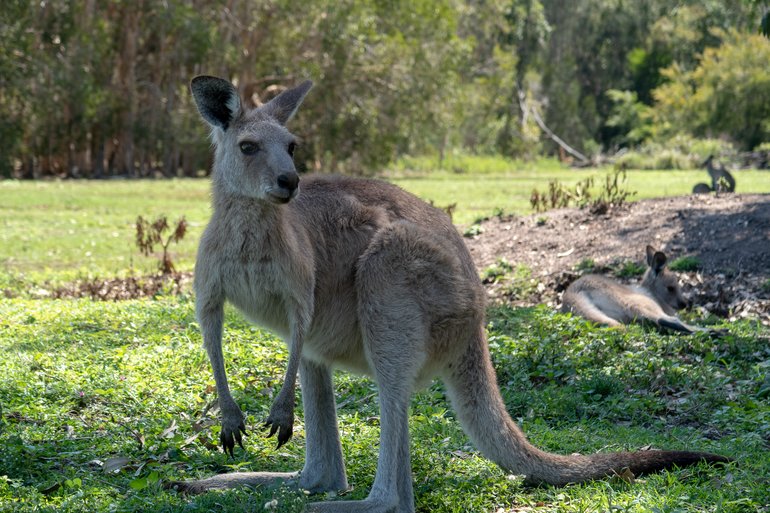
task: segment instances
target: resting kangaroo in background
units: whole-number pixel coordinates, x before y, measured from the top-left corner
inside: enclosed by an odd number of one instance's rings
[[[443,380],[462,426],[482,453],[511,473],[524,475],[530,482],[560,485],[604,477],[628,468],[636,474],[701,462],[728,462],[729,458],[702,452],[676,451],[646,451],[563,456],[544,452],[530,444],[507,412],[498,389],[485,337],[485,293],[467,248],[446,214],[395,186],[380,181],[326,176],[299,178],[292,162],[295,139],[285,127],[312,85],[307,81],[257,108],[245,110],[234,87],[225,80],[200,75],[190,84],[200,114],[211,125],[215,154],[212,174],[213,216],[201,239],[195,273],[196,310],[216,382],[222,415],[221,443],[231,453],[245,431],[243,415],[229,391],[221,347],[224,303],[229,300],[250,319],[280,334],[288,342],[289,358],[285,379],[267,420],[281,445],[292,435],[295,375],[299,369],[304,408],[306,451],[305,466],[299,473],[235,472],[196,481],[171,483],[179,489],[193,491],[286,481],[312,492],[339,491],[348,487],[338,431],[331,368],[339,367],[372,376],[378,386],[381,430],[377,468],[372,488],[366,500],[311,503],[307,510],[318,512],[414,512],[414,501],[410,465],[408,407],[413,391],[437,376]]]
[[[602,275],[586,275],[573,282],[562,295],[562,311],[574,313],[594,322],[611,326],[618,326],[635,322],[650,323],[662,328],[666,328],[690,334],[701,329],[687,325],[676,317],[676,311],[685,308],[687,304],[682,295],[677,276],[665,267],[667,259],[665,254],[648,245],[645,249],[648,267],[639,286],[624,285]]]

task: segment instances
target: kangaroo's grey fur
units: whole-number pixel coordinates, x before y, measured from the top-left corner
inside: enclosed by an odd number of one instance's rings
[[[531,445],[507,412],[498,389],[485,338],[485,294],[468,250],[446,214],[396,187],[379,181],[325,176],[302,177],[301,195],[290,153],[293,137],[284,127],[311,86],[309,81],[285,92],[261,107],[245,111],[233,86],[223,79],[197,76],[190,84],[200,113],[211,126],[216,151],[213,169],[213,216],[201,240],[195,274],[197,314],[214,373],[223,418],[221,440],[225,449],[231,452],[245,430],[242,413],[228,390],[221,346],[224,302],[229,300],[250,319],[277,332],[288,341],[290,356],[283,386],[267,419],[283,444],[292,434],[295,376],[299,368],[303,396],[306,442],[306,462],[300,473],[231,473],[202,480],[172,483],[178,489],[195,491],[286,480],[314,493],[348,488],[337,425],[331,370],[333,366],[371,375],[378,383],[381,433],[375,480],[367,500],[308,504],[308,510],[319,512],[414,512],[409,449],[408,406],[413,390],[441,376],[463,426],[482,453],[512,473],[525,475],[531,482],[561,485],[606,476],[628,467],[636,474],[703,461],[724,462],[729,459],[708,453],[657,451],[563,456],[544,452]]]
[[[667,258],[665,254],[648,245],[645,249],[648,267],[639,286],[624,285],[602,275],[586,275],[573,282],[564,293],[562,300],[562,311],[574,313],[597,323],[613,326],[618,326],[636,322],[653,324],[661,328],[666,328],[689,334],[702,329],[685,324],[676,315],[677,311],[687,306],[679,285],[677,276],[666,267]]]

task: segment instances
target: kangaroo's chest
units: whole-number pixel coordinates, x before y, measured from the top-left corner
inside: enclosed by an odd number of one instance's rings
[[[236,260],[226,262],[220,267],[222,288],[226,300],[235,306],[251,321],[284,335],[288,334],[288,316],[285,298],[284,289],[281,285],[282,279],[279,268],[269,262],[241,262]]]
[[[242,223],[233,223],[233,225],[220,226],[222,230],[211,234],[202,247],[202,254],[198,257],[217,264],[205,267],[207,272],[215,273],[225,299],[241,311],[250,321],[263,326],[283,336],[287,335],[289,330],[289,313],[286,299],[297,286],[296,277],[292,280],[292,271],[296,266],[292,259],[291,253],[286,251],[276,237],[267,232]]]

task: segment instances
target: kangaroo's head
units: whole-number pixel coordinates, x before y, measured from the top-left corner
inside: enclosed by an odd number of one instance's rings
[[[657,301],[667,314],[672,315],[678,310],[685,308],[687,304],[678,282],[678,278],[673,272],[666,268],[667,257],[662,251],[656,251],[653,247],[648,245],[646,248],[647,263],[649,267],[643,276],[641,286],[649,292]]]
[[[299,177],[294,166],[293,157],[296,139],[285,127],[300,105],[312,85],[312,81],[306,81],[291,89],[286,90],[265,104],[253,109],[243,106],[237,90],[229,81],[210,76],[196,76],[191,83],[191,90],[197,107],[202,117],[211,127],[211,137],[216,149],[213,173],[217,186],[222,187],[229,194],[246,196],[273,203],[288,203],[299,191]]]

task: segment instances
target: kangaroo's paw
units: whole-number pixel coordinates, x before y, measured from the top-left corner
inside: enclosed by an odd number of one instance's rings
[[[235,442],[243,449],[242,437],[246,435],[243,415],[239,407],[234,403],[222,409],[222,423],[220,435],[220,440],[223,450],[232,457],[233,455]]]
[[[289,440],[293,434],[294,414],[294,401],[293,396],[289,396],[289,399],[283,399],[280,395],[271,408],[270,414],[264,425],[265,428],[270,427],[268,435],[269,438],[278,432],[277,442],[278,440],[277,448],[279,448]]]

